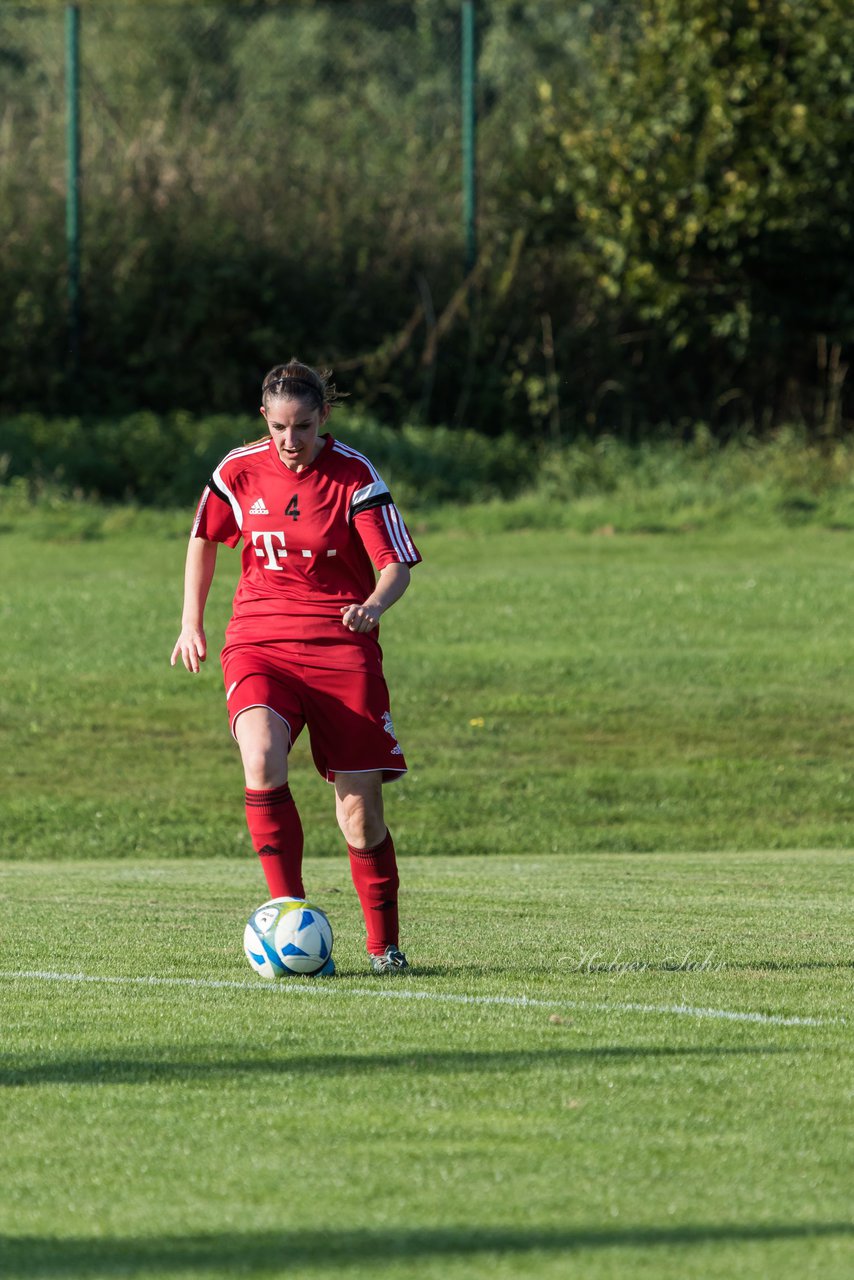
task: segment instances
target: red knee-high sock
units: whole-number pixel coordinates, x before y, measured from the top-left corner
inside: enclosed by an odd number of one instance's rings
[[[247,788],[245,792],[246,818],[253,846],[259,856],[271,897],[305,897],[301,873],[303,850],[303,831],[300,818],[288,784],[268,790],[252,790]]]
[[[382,954],[389,945],[398,946],[399,936],[398,895],[399,882],[394,845],[388,830],[383,841],[373,848],[359,849],[348,844],[352,877],[361,905],[367,929],[367,951],[372,954]]]

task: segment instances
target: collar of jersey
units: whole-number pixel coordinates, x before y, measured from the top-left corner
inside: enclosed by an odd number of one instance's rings
[[[316,467],[332,447],[333,439],[329,433],[321,433],[319,438],[324,440],[323,446],[313,461],[300,472],[295,472],[286,467],[279,455],[271,438],[269,448],[270,454],[274,462],[283,472],[287,470],[289,477],[298,482]]]

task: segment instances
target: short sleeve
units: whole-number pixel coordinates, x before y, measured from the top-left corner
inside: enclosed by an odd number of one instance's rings
[[[391,500],[358,511],[353,517],[353,523],[374,566],[379,570],[393,563],[418,564],[422,558],[397,507]]]
[[[241,538],[241,531],[237,524],[231,504],[210,482],[202,494],[193,524],[191,536],[235,547]]]

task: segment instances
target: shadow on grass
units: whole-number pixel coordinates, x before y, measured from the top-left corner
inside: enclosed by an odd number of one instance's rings
[[[193,1055],[182,1049],[163,1049],[162,1055],[100,1054],[34,1061],[31,1055],[5,1055],[0,1064],[0,1087],[38,1086],[48,1084],[142,1084],[157,1082],[234,1078],[249,1075],[360,1075],[364,1073],[398,1076],[402,1074],[445,1075],[491,1072],[508,1073],[570,1068],[602,1061],[631,1063],[642,1059],[711,1059],[727,1056],[785,1055],[810,1051],[807,1046],[789,1047],[762,1045],[701,1047],[645,1046],[558,1047],[543,1051],[401,1052],[397,1056],[348,1054],[310,1055],[290,1054],[285,1047],[280,1055],[251,1056],[243,1046],[237,1055],[211,1049],[207,1056]]]
[[[347,1264],[376,1262],[378,1268],[434,1257],[521,1254],[534,1251],[553,1255],[594,1249],[643,1248],[805,1240],[854,1234],[854,1224],[847,1222],[735,1223],[588,1229],[538,1229],[444,1227],[419,1229],[229,1232],[220,1234],[107,1239],[50,1239],[35,1237],[0,1237],[0,1266],[5,1276],[25,1275],[33,1279],[52,1276],[89,1277],[187,1271],[229,1275],[256,1272],[266,1275],[296,1272],[316,1262],[326,1270],[336,1264],[346,1273]]]

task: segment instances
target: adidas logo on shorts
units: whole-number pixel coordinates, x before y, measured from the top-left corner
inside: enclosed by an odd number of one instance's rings
[[[251,515],[268,515],[269,513],[264,503],[263,499],[259,498],[251,507],[249,513]]]

